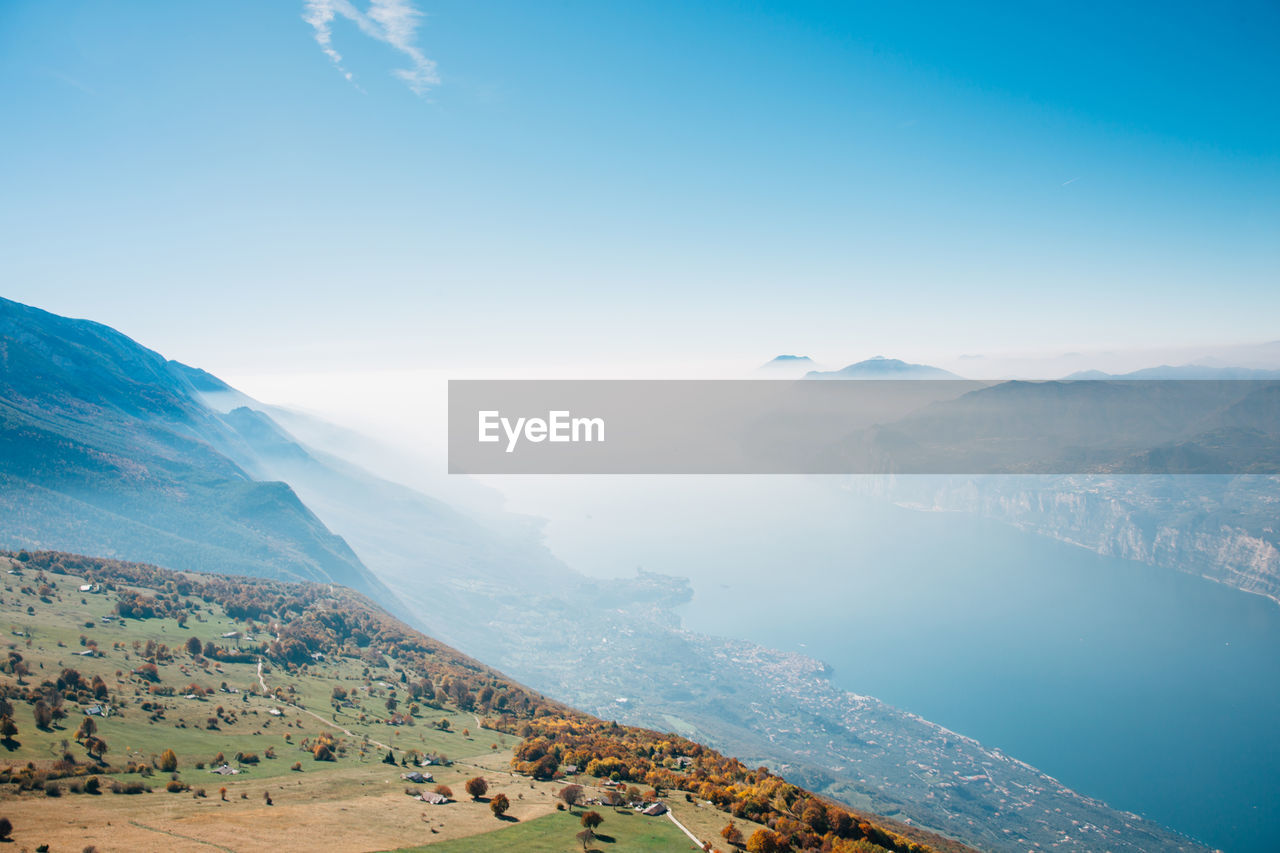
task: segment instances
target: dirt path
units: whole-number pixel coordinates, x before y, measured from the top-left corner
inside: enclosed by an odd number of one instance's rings
[[[675,817],[674,813],[669,810],[665,813],[673,824],[681,830],[694,844],[697,849],[702,849],[703,845],[701,841],[685,826]]]
[[[206,846],[231,853],[237,853],[234,849],[227,847],[208,841],[181,834],[176,832],[147,825],[135,820],[129,820],[128,823],[133,826],[141,829]]]

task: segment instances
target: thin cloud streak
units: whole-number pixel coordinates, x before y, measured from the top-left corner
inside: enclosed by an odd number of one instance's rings
[[[425,55],[416,43],[417,31],[422,14],[407,0],[371,0],[367,11],[362,12],[348,0],[305,0],[303,20],[313,27],[315,41],[348,81],[354,81],[354,76],[344,65],[342,56],[333,45],[332,24],[338,16],[353,22],[366,35],[397,50],[410,59],[410,68],[393,70],[392,74],[405,82],[416,95],[424,95],[431,87],[440,84],[436,63]]]

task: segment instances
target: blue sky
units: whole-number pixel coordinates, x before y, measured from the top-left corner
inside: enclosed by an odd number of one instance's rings
[[[9,1],[0,6],[0,278],[4,296],[111,324],[168,355],[224,373],[370,367],[734,360],[755,363],[779,352],[803,351],[838,362],[881,353],[917,358],[1008,350],[1044,351],[1262,341],[1280,337],[1280,13],[1274,4],[878,4],[353,2],[57,3]]]

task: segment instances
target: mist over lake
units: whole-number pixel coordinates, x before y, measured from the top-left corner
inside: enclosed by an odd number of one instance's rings
[[[605,480],[504,480],[501,485],[521,511],[538,494],[552,550],[574,567],[594,575],[628,575],[637,567],[691,578],[695,597],[681,612],[687,628],[807,653],[832,665],[834,682],[847,690],[875,696],[1035,765],[1081,792],[1157,820],[1225,850],[1268,851],[1280,831],[1280,818],[1271,807],[1280,794],[1280,658],[1280,605],[1188,574],[1111,558],[973,516],[907,510],[841,490],[835,480],[731,477]]]

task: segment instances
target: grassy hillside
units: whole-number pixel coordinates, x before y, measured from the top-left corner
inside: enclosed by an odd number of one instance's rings
[[[589,850],[688,850],[695,846],[672,819],[639,815],[635,805],[662,800],[694,835],[727,850],[720,832],[732,821],[760,850],[925,850],[924,846],[815,798],[762,770],[751,770],[685,739],[596,720],[541,697],[468,657],[417,633],[342,587],[174,573],[152,567],[48,552],[0,555],[0,622],[8,639],[0,663],[0,796],[0,817],[13,822],[12,838],[28,850],[48,843],[51,850],[288,850],[511,849],[555,851],[581,849],[579,806],[571,815],[557,797],[568,783],[578,782],[604,820]],[[451,802],[434,806],[413,797],[444,786]],[[482,797],[468,797],[465,784],[478,776],[489,784]],[[491,808],[499,794],[511,805],[501,818]],[[423,783],[401,778],[415,769],[435,777]]]
[[[526,853],[581,853],[582,846],[575,836],[583,829],[578,816],[557,812],[536,819],[515,824],[499,832],[416,847],[410,849],[430,853],[504,853],[515,849]],[[593,840],[587,841],[590,847],[639,853],[695,849],[689,839],[668,819],[643,817],[632,811],[619,811],[620,819],[604,821]]]

